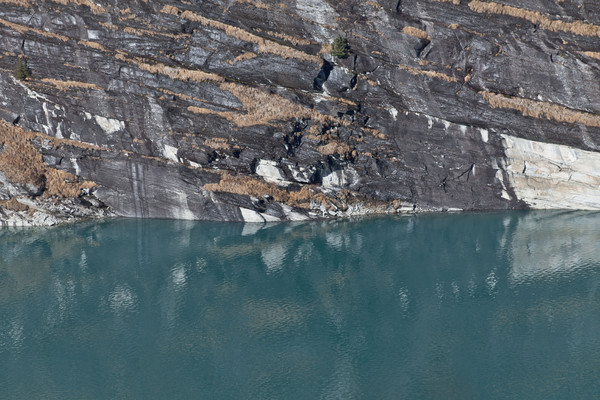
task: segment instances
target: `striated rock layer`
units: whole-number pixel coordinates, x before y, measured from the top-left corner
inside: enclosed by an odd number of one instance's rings
[[[325,0],[229,1],[0,0],[0,119],[0,220],[12,224],[28,224],[36,212],[38,224],[102,215],[263,222],[372,213],[525,208],[600,208],[599,184],[600,146],[600,2],[576,0],[384,0],[336,2]],[[347,38],[351,51],[345,60],[329,56],[331,42],[339,35]],[[21,81],[12,76],[20,58],[26,62],[33,77]],[[28,149],[30,162],[19,160],[16,144]]]

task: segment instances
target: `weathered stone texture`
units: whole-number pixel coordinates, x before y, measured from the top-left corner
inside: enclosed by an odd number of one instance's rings
[[[63,170],[97,185],[86,194],[121,216],[254,221],[330,217],[377,212],[508,209],[513,208],[600,208],[594,187],[597,178],[589,167],[600,147],[600,96],[599,75],[600,7],[594,2],[571,1],[385,0],[336,2],[324,0],[151,2],[0,0],[0,118],[29,131],[64,142],[50,147],[31,139],[49,168]],[[345,59],[331,58],[328,46],[338,34],[347,37],[352,53]],[[578,159],[567,162],[568,174],[544,167],[557,161],[547,153],[556,147]],[[20,82],[12,76],[19,57],[25,58],[34,78]],[[516,170],[516,165],[538,162],[544,156],[534,178]],[[33,195],[12,193],[0,185],[0,195],[7,198]],[[569,184],[554,184],[565,177]]]

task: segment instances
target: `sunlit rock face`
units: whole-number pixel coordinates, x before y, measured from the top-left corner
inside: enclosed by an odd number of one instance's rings
[[[28,206],[62,222],[69,214],[69,198],[83,208],[77,215],[110,215],[239,221],[259,221],[341,217],[354,214],[524,208],[595,208],[595,155],[600,147],[599,59],[600,5],[570,1],[459,1],[423,0],[348,2],[290,0],[181,2],[165,0],[151,2],[0,0],[0,118],[4,121],[0,133],[0,170],[8,174],[0,186],[0,201],[34,199]],[[350,50],[347,58],[331,57],[330,45],[337,36],[347,37]],[[12,138],[14,128],[25,131],[30,157],[22,160]],[[8,209],[2,202],[0,220],[26,221],[28,212]],[[20,60],[28,66],[32,78],[19,80],[12,76]],[[47,198],[64,203],[64,213],[48,210]],[[26,170],[36,164],[35,174]]]
[[[532,208],[549,209],[573,209],[596,210],[600,209],[600,153],[582,150],[568,146],[534,141],[506,136],[504,136],[507,157],[505,167],[509,180],[510,185],[520,199],[524,201]]]

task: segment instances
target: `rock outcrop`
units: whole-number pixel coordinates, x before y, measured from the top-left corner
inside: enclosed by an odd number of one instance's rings
[[[371,213],[528,208],[600,208],[599,177],[596,166],[600,164],[600,2],[575,0],[393,0],[334,2],[325,0],[229,1],[0,0],[0,118],[6,121],[0,127],[0,220],[7,222],[45,212],[51,223],[97,215],[243,221],[297,220]],[[329,46],[338,35],[347,38],[351,54],[345,59],[331,57]],[[18,161],[14,138],[16,130],[36,163]],[[27,64],[32,77],[21,81],[13,75],[20,59]]]

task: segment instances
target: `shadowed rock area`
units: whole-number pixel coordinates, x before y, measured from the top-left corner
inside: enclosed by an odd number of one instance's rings
[[[599,82],[600,42],[600,5],[593,1],[555,0],[504,0],[500,2],[470,0],[318,1],[310,0],[218,1],[0,0],[0,167],[0,223],[13,225],[48,224],[97,216],[116,216],[263,222],[380,213],[527,208],[600,208],[599,177],[600,112]],[[332,58],[329,47],[337,36],[346,38],[351,49],[348,58]],[[32,77],[18,80],[14,73],[20,61],[29,68]],[[17,141],[35,162],[19,161]]]

